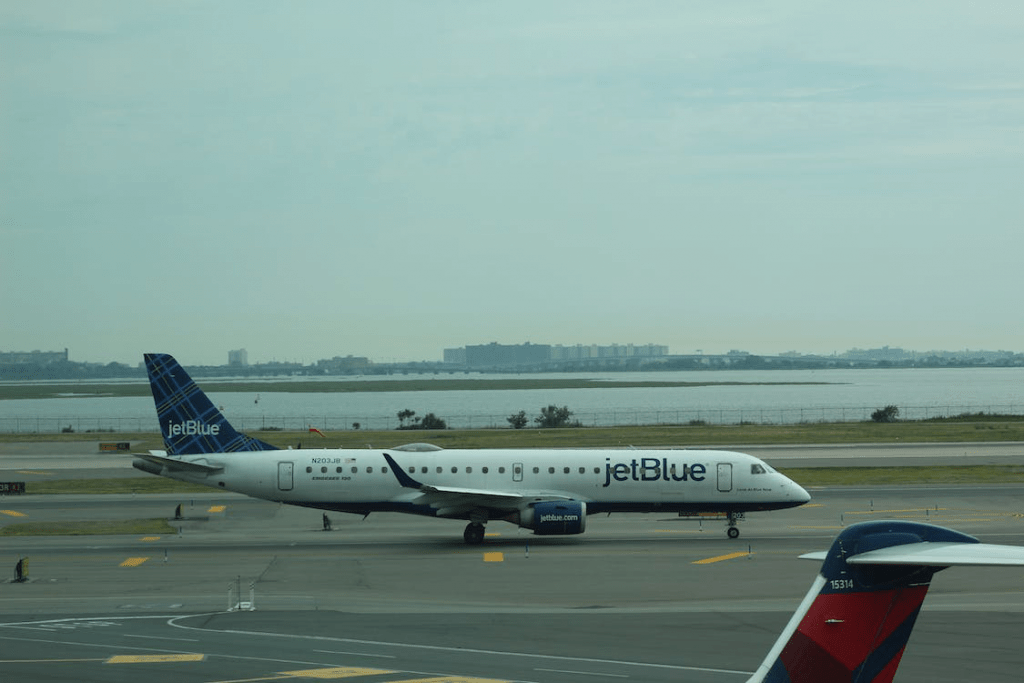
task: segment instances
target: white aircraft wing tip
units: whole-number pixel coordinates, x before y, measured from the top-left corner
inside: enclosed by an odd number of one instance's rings
[[[847,557],[846,562],[852,565],[910,565],[933,566],[1024,566],[1024,547],[993,544],[922,542],[883,548]]]
[[[828,551],[816,551],[814,552],[806,553],[799,556],[799,559],[803,559],[812,560],[823,562],[827,557]]]

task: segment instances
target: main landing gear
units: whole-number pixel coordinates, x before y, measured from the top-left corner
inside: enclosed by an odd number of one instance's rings
[[[470,522],[465,529],[464,534],[464,540],[466,544],[473,545],[478,545],[483,542],[485,534],[485,528],[483,524],[474,522]]]
[[[744,518],[744,513],[729,512],[727,515],[727,534],[730,539],[735,539],[739,537],[740,533],[737,525],[737,521]]]
[[[468,517],[470,522],[467,526],[464,532],[464,540],[466,544],[473,545],[478,545],[483,542],[485,534],[485,525],[489,518],[488,510],[479,508],[472,511]]]

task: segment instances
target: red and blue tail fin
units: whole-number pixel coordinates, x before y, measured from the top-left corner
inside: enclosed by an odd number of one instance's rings
[[[934,525],[897,521],[873,521],[852,526],[840,533],[827,553],[813,553],[802,557],[824,560],[821,573],[761,666],[747,683],[891,683],[894,677],[934,573],[952,565],[1024,565],[1024,548],[982,544],[974,537]]]
[[[278,450],[274,446],[236,431],[174,358],[167,354],[144,354],[145,362],[167,453],[171,455],[188,455],[243,451]]]

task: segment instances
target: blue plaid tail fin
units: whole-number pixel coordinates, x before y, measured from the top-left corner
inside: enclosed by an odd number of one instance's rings
[[[174,358],[167,354],[145,354],[144,358],[166,449],[169,455],[192,455],[227,452],[277,450],[274,446],[236,431]]]

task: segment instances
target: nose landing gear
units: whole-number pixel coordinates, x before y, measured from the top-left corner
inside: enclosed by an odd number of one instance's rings
[[[730,539],[735,539],[739,537],[740,533],[737,525],[737,521],[744,518],[744,513],[730,512],[727,515],[727,534]]]

